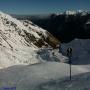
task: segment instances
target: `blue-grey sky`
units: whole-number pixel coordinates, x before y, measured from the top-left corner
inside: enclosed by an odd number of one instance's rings
[[[57,12],[55,13],[61,12],[67,10],[79,10],[77,9],[81,10],[79,9],[86,10],[90,10],[90,0],[0,0],[0,10],[6,12],[6,13],[17,14],[42,14],[53,13]]]

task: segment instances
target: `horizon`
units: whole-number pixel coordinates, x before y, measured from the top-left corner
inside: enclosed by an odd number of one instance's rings
[[[65,0],[44,0],[46,1],[42,0],[7,0],[7,1],[5,0],[1,0],[0,3],[0,9],[1,11],[9,14],[28,15],[34,15],[43,14],[47,14],[58,13],[63,12],[67,10],[76,10],[74,11],[79,10],[85,10],[90,11],[90,7],[89,3],[90,5],[90,0],[67,0],[69,1]]]

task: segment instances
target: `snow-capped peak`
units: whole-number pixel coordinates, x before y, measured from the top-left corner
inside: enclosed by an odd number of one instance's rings
[[[81,14],[81,16],[87,15],[88,12],[83,10],[77,10],[77,14]]]
[[[81,10],[75,10],[77,11],[71,10],[65,11],[65,14],[68,15],[74,15],[81,14],[81,16],[83,16],[87,14],[87,11]]]
[[[64,13],[67,15],[75,15],[76,13],[76,11],[69,11],[71,10],[67,11]]]

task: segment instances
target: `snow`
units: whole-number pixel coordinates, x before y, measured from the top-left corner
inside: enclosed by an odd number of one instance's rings
[[[4,23],[3,19],[4,21],[5,19],[10,22],[13,22],[15,26],[16,25],[19,29],[23,30],[22,29],[27,31],[28,32],[32,34],[37,38],[41,38],[40,37],[37,33],[32,31],[32,29],[34,29],[38,31],[39,30],[43,32],[44,32],[46,31],[38,27],[36,27],[32,25],[30,25],[31,27],[31,29],[27,28],[29,27],[24,26],[24,24],[20,21],[15,18],[13,18],[9,15],[2,12],[0,12],[0,17],[3,17],[1,19],[2,21],[1,22],[3,21]],[[4,27],[6,26],[1,23],[1,26],[2,24],[2,29],[5,29],[6,31],[7,27]],[[13,28],[12,27],[12,29],[13,29]]]
[[[76,15],[76,11],[69,11],[71,10],[65,12],[67,16],[68,15]]]
[[[61,51],[63,55],[66,55],[66,52],[67,48],[71,47],[73,49],[72,64],[72,68],[73,68],[73,65],[75,69],[77,68],[78,71],[79,69],[79,74],[76,70],[76,74],[77,75],[73,74],[74,71],[75,73],[75,70],[72,69],[72,74],[72,79],[70,82],[69,77],[66,73],[66,77],[64,74],[63,76],[65,77],[60,78],[65,71],[61,72],[61,70],[59,70],[61,73],[58,80],[57,78],[55,79],[51,79],[51,80],[44,83],[42,83],[39,85],[38,85],[36,90],[90,90],[90,62],[89,64],[90,60],[90,51],[89,53],[90,49],[90,39],[76,39],[70,42],[71,43],[63,44],[61,46]],[[68,70],[62,66],[62,70],[65,69],[67,71],[69,71],[69,66],[68,68],[67,66]],[[33,90],[35,90],[34,88]]]
[[[44,30],[31,22],[32,21],[26,20],[21,20],[25,26],[26,25],[28,28],[33,29],[31,30],[39,33],[41,33],[46,37],[47,37],[46,30]]]
[[[42,37],[38,34],[40,29],[40,34],[42,31],[43,36],[44,34],[46,38],[45,30],[42,29],[37,26],[34,26],[31,24],[32,25],[28,24],[32,27],[30,28],[26,27],[23,23],[23,22],[20,21],[14,18],[13,18],[9,15],[2,12],[0,12],[0,68],[3,68],[15,65],[20,65],[18,64],[24,65],[33,64],[41,62],[37,57],[38,57],[37,54],[38,49],[40,49],[33,43],[35,42],[42,38]],[[26,33],[31,35],[31,36],[35,37],[35,40],[34,41],[30,41],[32,38],[29,40],[27,35],[26,34]],[[33,30],[34,28],[34,32]]]
[[[72,56],[72,60],[73,64],[78,65],[76,64],[81,65],[86,65],[90,64],[90,39],[76,39],[72,41],[69,43],[60,45],[62,46],[62,52],[65,56],[67,48],[71,47],[73,49]]]
[[[42,84],[36,88],[39,88],[36,90],[90,90],[90,73],[84,73],[86,74],[82,74],[76,75],[72,77],[72,81],[69,80],[68,77],[61,80],[52,80],[46,83]]]
[[[49,81],[53,80],[57,80],[61,79],[62,81],[62,78],[68,77],[69,80],[69,66],[68,64],[53,62],[47,62],[45,63],[41,63],[34,65],[23,66],[19,65],[18,66],[14,66],[4,69],[0,70],[0,87],[4,86],[9,87],[13,87],[13,86],[17,88],[17,90],[37,90],[37,87],[43,83],[49,82]],[[76,66],[72,66],[72,75],[75,75],[86,72],[87,71],[82,70],[84,71],[80,71]],[[42,88],[41,90],[43,90]]]
[[[52,48],[41,48],[41,49],[37,51],[37,52],[39,59],[43,60],[44,61],[57,62],[67,62],[68,60],[68,58],[67,57],[62,55],[63,54],[59,53],[57,49],[53,50]],[[54,52],[54,56],[53,54]]]
[[[81,16],[83,16],[87,15],[87,11],[81,10],[75,10],[77,11],[73,10],[68,10],[64,13],[67,15],[74,15],[81,14]]]
[[[38,63],[41,61],[34,57],[37,57],[37,54],[35,54],[35,48],[33,51],[33,48],[31,48],[23,47],[19,46],[18,50],[14,50],[12,51],[9,49],[1,47],[0,52],[1,52],[0,55],[0,67],[2,67],[2,68],[11,66],[15,65],[24,64],[26,65],[31,64]]]

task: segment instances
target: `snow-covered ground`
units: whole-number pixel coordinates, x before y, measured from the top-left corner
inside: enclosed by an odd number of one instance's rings
[[[68,78],[68,77],[57,80],[52,80],[48,82],[42,84],[38,86],[36,90],[90,90],[90,71],[89,73],[81,74],[73,76],[71,82]]]
[[[42,89],[40,89],[40,85],[44,86],[42,84],[52,81],[57,80],[62,81],[64,77],[64,80],[67,80],[68,79],[69,81],[69,77],[67,76],[69,76],[69,65],[67,64],[55,62],[44,62],[46,63],[41,63],[33,65],[23,66],[22,65],[20,66],[21,65],[14,66],[4,69],[0,70],[0,87],[16,87],[17,89],[18,90],[37,90],[37,88],[39,88],[38,90],[44,90],[44,88]],[[88,72],[82,68],[76,66],[72,66],[72,75],[76,75],[78,74]],[[52,90],[50,89],[48,88],[48,90]],[[68,77],[68,78],[65,78],[67,77]],[[46,88],[45,90],[47,90]],[[56,90],[55,88],[54,90]]]

